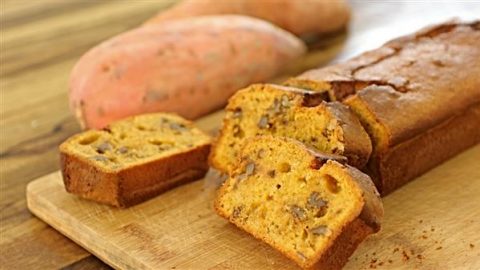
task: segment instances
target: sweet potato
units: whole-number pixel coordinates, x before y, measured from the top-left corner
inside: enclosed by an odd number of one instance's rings
[[[170,9],[161,12],[146,22],[147,25],[161,23],[172,20],[196,16],[222,14],[237,14],[246,15],[263,19],[271,22],[282,28],[299,36],[324,34],[325,33],[337,31],[346,26],[350,16],[350,11],[349,7],[344,0],[236,0],[221,1],[217,0],[184,0]]]
[[[304,44],[293,35],[267,22],[249,17],[231,15],[191,18],[138,28],[115,37],[93,48],[82,57],[72,71],[70,82],[70,105],[84,128],[100,128],[117,119],[136,114],[161,111],[177,113],[189,119],[194,119],[221,107],[235,91],[252,83],[267,80],[279,72],[287,63],[300,56],[306,51]]]

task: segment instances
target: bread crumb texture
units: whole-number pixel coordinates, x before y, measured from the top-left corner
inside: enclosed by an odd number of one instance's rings
[[[173,114],[159,113],[142,115],[129,118],[116,122],[101,130],[90,130],[79,134],[72,137],[63,143],[60,147],[61,152],[68,153],[88,162],[107,171],[115,171],[125,169],[125,168],[185,152],[197,147],[210,144],[210,137],[197,128],[195,128],[191,122]]]
[[[263,136],[247,142],[242,153],[237,169],[232,172],[230,177],[221,188],[216,203],[217,212],[226,217],[233,223],[273,246],[302,266],[313,265],[330,246],[341,233],[343,228],[359,216],[365,203],[362,190],[351,177],[343,170],[344,166],[335,161],[320,161],[304,146],[282,138],[267,137]]]
[[[230,99],[220,136],[213,149],[211,159],[213,166],[220,170],[227,172],[232,169],[245,141],[249,138],[261,135],[272,135],[293,138],[313,148],[326,153],[343,154],[345,149],[343,129],[340,123],[323,101],[323,97],[317,95],[297,92],[303,90],[273,85],[263,85],[257,84],[240,91]]]

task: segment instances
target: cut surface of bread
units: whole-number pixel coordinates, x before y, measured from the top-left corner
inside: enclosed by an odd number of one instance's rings
[[[211,165],[224,172],[228,172],[233,167],[237,157],[244,144],[245,140],[260,135],[273,135],[293,138],[320,151],[347,156],[349,164],[361,168],[366,164],[371,152],[371,142],[366,132],[359,121],[345,105],[337,102],[327,103],[323,101],[324,97],[320,94],[315,92],[269,84],[256,84],[237,92],[229,101],[220,135],[214,145],[210,158]]]
[[[379,195],[369,177],[353,167],[341,164],[345,159],[335,155],[322,155],[312,151],[299,142],[288,138],[268,136],[260,136],[247,141],[245,145],[236,168],[219,191],[215,206],[217,212],[239,227],[275,248],[304,268],[337,269],[342,267],[359,244],[369,235],[379,230],[383,209]]]
[[[194,127],[192,123],[174,114],[158,113],[136,116],[113,123],[102,130],[90,130],[73,136],[60,145],[61,158],[64,181],[67,191],[88,199],[117,206],[127,206],[147,199],[169,188],[189,180],[202,177],[208,168],[207,161],[210,146],[211,138],[200,130]]]

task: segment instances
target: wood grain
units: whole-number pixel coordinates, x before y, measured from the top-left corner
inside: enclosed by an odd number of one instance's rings
[[[56,172],[31,183],[27,188],[28,208],[43,220],[115,268],[122,269],[298,269],[295,265],[280,254],[217,216],[212,208],[215,191],[214,178],[207,178],[172,190],[147,202],[128,209],[117,209],[83,200],[65,192],[60,173]],[[480,156],[480,144],[435,169],[385,199],[385,218],[381,232],[371,237],[359,248],[345,269],[367,269],[374,266],[378,269],[480,269],[480,218],[479,214],[480,198],[480,172],[477,167]]]
[[[122,1],[48,0],[36,1],[14,0],[1,2],[1,24],[0,87],[1,91],[0,144],[1,179],[0,184],[0,268],[5,269],[47,269],[69,267],[80,269],[85,265],[94,265],[90,254],[33,216],[26,208],[25,189],[28,182],[35,178],[58,169],[58,156],[57,147],[60,142],[80,130],[79,126],[69,112],[67,101],[67,81],[70,70],[77,59],[90,47],[109,37],[138,25],[164,7],[170,5],[172,1],[134,1]]]
[[[136,26],[160,10],[169,6],[173,1],[164,0],[152,1],[99,1],[77,0],[5,0],[0,2],[0,167],[0,269],[59,269],[94,269],[106,267],[84,250],[33,216],[26,208],[25,187],[31,180],[51,172],[58,170],[58,160],[57,145],[67,137],[79,131],[79,127],[69,112],[67,102],[67,82],[70,69],[79,57],[90,47],[113,35]],[[436,3],[424,2],[394,3],[379,2],[373,3],[353,2],[354,14],[351,30],[342,52],[337,59],[345,59],[363,50],[375,47],[392,37],[412,31],[425,24],[446,19],[453,16],[464,18],[478,17],[480,10],[478,3]],[[320,53],[318,58],[307,58],[308,65],[320,65],[329,60],[339,49],[335,47],[328,47],[325,54]]]

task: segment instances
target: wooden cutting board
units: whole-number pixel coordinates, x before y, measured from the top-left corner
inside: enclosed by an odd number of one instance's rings
[[[117,209],[83,200],[65,192],[60,173],[54,172],[30,183],[27,188],[28,208],[38,217],[113,267],[120,269],[296,269],[295,265],[276,251],[228,223],[213,212],[212,204],[218,179],[211,173],[204,179],[179,187],[140,205],[126,209]],[[381,232],[365,241],[351,258],[345,269],[480,269],[480,144],[445,163],[385,198],[385,216]],[[212,131],[219,125],[222,113],[218,113],[198,122],[203,129]]]

